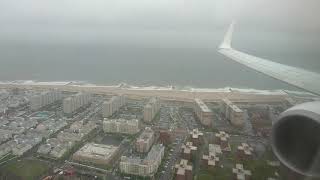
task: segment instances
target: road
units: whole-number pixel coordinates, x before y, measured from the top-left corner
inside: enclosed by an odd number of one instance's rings
[[[174,174],[175,169],[174,167],[176,162],[179,158],[180,157],[181,147],[184,142],[185,142],[186,138],[186,136],[183,138],[182,136],[178,136],[175,142],[176,144],[173,149],[173,152],[169,152],[172,154],[170,155],[166,158],[170,160],[166,162],[168,163],[165,163],[165,167],[166,169],[164,173],[161,173],[159,180],[170,180]]]

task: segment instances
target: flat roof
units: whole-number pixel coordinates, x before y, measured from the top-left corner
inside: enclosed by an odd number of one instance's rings
[[[177,174],[182,175],[186,174],[185,173],[185,170],[192,170],[192,165],[188,165],[188,160],[182,159],[181,159],[180,163],[175,165],[175,168],[177,168]]]
[[[146,141],[151,138],[153,137],[154,133],[154,131],[150,128],[145,128],[145,129],[142,133],[137,139],[137,143],[139,141]]]
[[[217,154],[221,154],[222,153],[221,146],[216,144],[209,144],[209,153]]]
[[[240,108],[233,103],[228,99],[223,99],[223,100],[226,104],[228,106],[234,110],[232,111],[239,112],[237,113],[243,112]]]
[[[203,112],[212,112],[207,106],[201,99],[196,98],[195,101],[199,107],[200,107]]]
[[[87,143],[80,149],[74,154],[76,155],[83,156],[102,159],[108,159],[117,151],[118,147],[119,146],[107,145],[103,144]]]
[[[137,119],[133,119],[129,120],[121,118],[117,119],[112,119],[104,118],[104,121],[107,122],[117,123],[128,124],[135,124],[139,123],[139,120]]]

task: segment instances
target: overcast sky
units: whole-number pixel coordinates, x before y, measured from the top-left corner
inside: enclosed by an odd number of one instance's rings
[[[320,6],[320,0],[0,0],[0,40],[17,40],[25,38],[29,40],[40,38],[45,36],[54,39],[55,37],[75,39],[80,38],[90,38],[94,34],[109,34],[109,36],[135,36],[140,33],[155,35],[160,37],[168,35],[174,36],[182,32],[199,33],[209,33],[218,28],[223,28],[234,19],[243,27],[251,28],[255,27],[272,31],[285,31],[309,33],[316,33],[320,32],[320,15],[318,9]]]

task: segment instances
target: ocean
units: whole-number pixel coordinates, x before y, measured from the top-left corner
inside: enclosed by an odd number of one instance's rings
[[[229,19],[222,21],[217,20],[219,13],[209,16],[211,12],[219,7],[207,7],[205,3],[196,10],[189,13],[185,5],[183,15],[174,9],[187,2],[181,1],[168,2],[173,8],[167,8],[166,4],[153,5],[141,0],[146,6],[154,8],[155,12],[142,10],[131,10],[137,14],[121,14],[129,10],[121,6],[116,12],[122,15],[117,19],[113,19],[107,14],[99,14],[86,21],[87,16],[81,16],[84,11],[78,7],[80,14],[62,15],[65,19],[51,19],[57,14],[44,14],[44,18],[37,16],[30,18],[37,10],[30,10],[29,16],[13,21],[6,19],[0,26],[0,77],[0,81],[23,80],[48,81],[79,81],[102,85],[113,85],[123,83],[138,86],[164,86],[207,88],[222,88],[227,87],[265,89],[282,89],[297,90],[296,88],[257,72],[232,61],[218,53],[217,49],[230,23]],[[291,24],[272,23],[277,17],[264,22],[258,18],[253,21],[238,21],[235,27],[233,42],[233,47],[244,52],[281,63],[302,68],[320,73],[320,37],[317,29],[304,28],[303,24],[297,28]],[[14,11],[8,11],[6,17],[14,17]],[[195,7],[196,1],[190,1],[189,7]],[[103,16],[105,21],[91,22]],[[102,13],[106,11],[102,8],[97,8]],[[129,3],[131,8],[136,6]],[[205,1],[208,5],[211,1]],[[77,17],[79,21],[73,19]]]

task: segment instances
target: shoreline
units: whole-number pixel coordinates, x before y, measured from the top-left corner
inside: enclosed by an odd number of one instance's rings
[[[16,88],[40,90],[58,89],[62,91],[75,92],[83,91],[97,94],[112,95],[117,95],[121,94],[133,99],[140,99],[157,96],[164,100],[176,101],[191,102],[196,98],[199,98],[205,101],[219,101],[224,98],[227,98],[235,102],[282,102],[287,100],[290,96],[287,90],[262,90],[252,89],[230,88],[231,87],[213,89],[207,88],[176,89],[171,86],[166,87],[154,86],[139,87],[125,84],[113,85],[108,86],[91,84],[80,82],[70,82],[66,81],[52,82],[40,82],[28,80],[29,81],[12,81],[0,82],[0,88]],[[307,92],[291,92],[310,97],[315,96]]]
[[[15,85],[20,86],[24,85],[25,86],[71,86],[76,87],[99,88],[118,88],[132,90],[173,90],[179,91],[200,92],[233,92],[237,91],[242,92],[246,92],[256,94],[287,94],[287,92],[290,92],[299,94],[312,95],[311,93],[300,91],[293,91],[281,89],[265,90],[261,89],[249,88],[225,87],[219,88],[201,88],[186,86],[182,87],[168,86],[152,86],[154,85],[146,86],[141,86],[129,85],[125,83],[121,83],[117,85],[101,85],[89,83],[82,81],[43,81],[23,80],[17,80],[13,81],[0,81],[0,86],[10,86]]]

